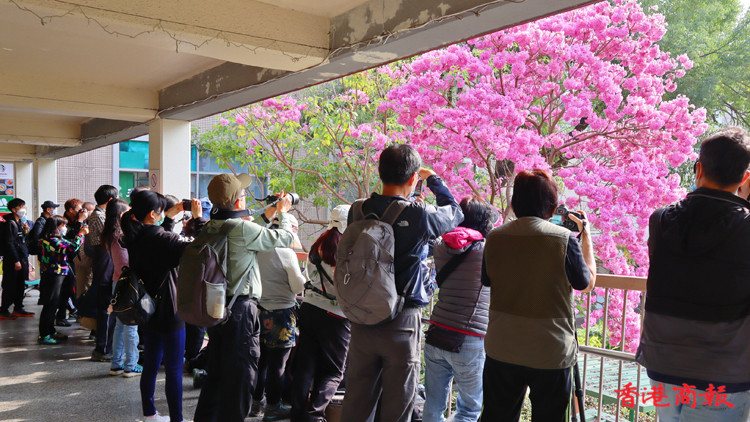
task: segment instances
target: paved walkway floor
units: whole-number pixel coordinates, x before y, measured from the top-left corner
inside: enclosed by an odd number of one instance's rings
[[[108,376],[109,363],[91,362],[90,357],[95,344],[88,339],[89,331],[83,329],[75,322],[71,328],[57,328],[61,332],[70,336],[68,342],[61,345],[37,345],[40,306],[37,306],[38,292],[32,291],[32,296],[25,299],[26,308],[37,314],[32,318],[19,318],[12,321],[0,320],[0,421],[9,422],[131,422],[143,420],[139,389],[139,377],[127,379],[121,376]],[[183,380],[183,416],[187,421],[192,419],[200,391],[192,388],[192,377],[186,375]],[[158,411],[163,414],[169,414],[164,393],[164,374],[161,370],[157,380],[155,401]],[[246,421],[255,421],[253,417]]]

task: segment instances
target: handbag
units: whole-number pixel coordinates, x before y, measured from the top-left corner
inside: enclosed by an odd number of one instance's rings
[[[136,276],[132,269],[128,267],[124,267],[121,275],[116,284],[114,296],[111,302],[114,314],[124,325],[139,325],[144,324],[149,321],[154,314],[156,309],[156,304],[154,300],[148,293],[142,280]]]

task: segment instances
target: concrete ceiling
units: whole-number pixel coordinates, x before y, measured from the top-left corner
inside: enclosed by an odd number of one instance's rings
[[[590,0],[543,0],[499,1],[477,0],[319,0],[161,0],[0,0],[0,159],[60,158],[146,134],[149,122],[158,117],[183,120],[193,120],[483,34],[594,2]]]

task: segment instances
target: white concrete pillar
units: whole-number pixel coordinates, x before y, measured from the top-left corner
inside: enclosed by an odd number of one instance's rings
[[[14,183],[16,187],[15,197],[23,199],[26,203],[28,219],[33,219],[36,212],[36,205],[33,198],[34,175],[32,162],[24,161],[18,161],[14,163],[15,177]]]
[[[163,194],[171,194],[181,199],[190,197],[190,158],[191,142],[190,121],[184,121],[161,119],[157,119],[149,125],[149,184],[152,189]]]
[[[52,159],[37,159],[34,161],[35,183],[35,196],[36,208],[33,213],[35,216],[41,213],[41,208],[39,208],[43,202],[49,200],[61,205],[57,210],[57,214],[63,214],[62,208],[63,202],[59,202],[57,188],[57,173],[56,160]]]

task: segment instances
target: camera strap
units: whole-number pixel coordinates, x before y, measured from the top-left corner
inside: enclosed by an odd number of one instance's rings
[[[211,219],[220,220],[226,220],[234,218],[242,218],[247,217],[251,215],[249,210],[224,210],[214,207],[211,211]]]
[[[469,245],[467,249],[463,252],[454,256],[438,271],[435,279],[439,289],[443,283],[447,278],[466,258],[471,251],[476,249],[476,246],[484,240],[480,241],[476,241]]]

